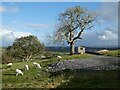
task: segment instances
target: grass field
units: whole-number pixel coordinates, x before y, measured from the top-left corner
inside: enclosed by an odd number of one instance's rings
[[[3,70],[2,74],[2,78],[3,88],[18,87],[37,87],[35,88],[40,87],[54,87],[50,85],[46,85],[47,83],[49,84],[53,84],[49,81],[51,81],[51,78],[49,78],[49,73],[46,72],[46,66],[52,63],[53,62],[59,60],[56,58],[50,58],[52,59],[36,60],[35,60],[27,62],[22,62],[14,63],[12,67],[10,68],[4,69],[6,68],[6,64],[0,65],[1,67],[2,65]],[[87,54],[83,55],[72,55],[74,56],[66,55],[61,56],[63,57],[62,60],[66,60],[76,58],[86,58],[90,57],[90,54]],[[15,69],[17,68],[21,69],[24,73],[24,74],[25,75],[21,76],[16,77],[15,74]],[[32,62],[35,61],[41,64],[42,68],[43,69],[37,69],[33,66]],[[24,65],[27,64],[28,64],[30,68],[30,70],[29,71],[25,71],[24,69]],[[61,77],[59,78],[65,78],[63,77],[59,76]],[[39,85],[36,84],[39,83]],[[34,86],[35,85],[37,86]],[[54,86],[55,88],[55,85]]]
[[[77,88],[75,87],[80,88],[113,88],[120,87],[119,72],[119,70],[105,71],[77,71],[65,70],[60,72],[52,73],[46,72],[46,66],[58,60],[57,58],[50,58],[52,59],[36,60],[26,62],[22,62],[14,63],[12,67],[10,68],[4,69],[6,68],[6,64],[1,65],[3,70],[2,73],[2,87],[5,88]],[[92,55],[88,54],[85,54],[81,55],[77,54],[72,56],[68,55],[65,55],[61,53],[60,55],[62,55],[64,61],[65,60],[66,60],[78,58],[88,58]],[[21,69],[24,73],[24,75],[22,76],[14,76],[16,75],[15,70],[17,68]],[[37,69],[32,65],[33,61],[35,61],[41,64],[42,68],[41,69]],[[24,70],[24,65],[27,64],[28,64],[30,68],[29,72]],[[58,52],[57,52],[58,54],[60,53]]]
[[[24,62],[14,63],[12,67],[7,69],[3,69],[2,76],[2,84],[3,88],[60,88],[64,87],[65,88],[69,88],[74,87],[72,88],[79,87],[94,87],[92,88],[101,87],[105,87],[103,88],[110,87],[119,87],[120,82],[118,78],[119,78],[118,73],[118,71],[75,71],[67,70],[59,72],[54,73],[50,73],[46,72],[46,66],[56,60],[54,59],[49,60],[45,59],[47,60],[40,60],[36,62],[39,62],[41,64],[42,68],[43,69],[37,69],[32,65],[32,61],[26,62]],[[15,69],[17,68],[21,69],[24,73],[24,75],[22,76],[15,76]],[[24,64],[28,64],[30,68],[30,70],[29,71],[25,71],[24,68]],[[4,63],[3,68],[7,67],[6,66]],[[66,58],[66,57],[67,56],[63,57]],[[71,58],[70,56],[69,58]],[[36,61],[35,59],[34,61]]]
[[[100,54],[106,55],[107,56],[120,57],[120,50],[112,50],[108,52],[101,52]]]
[[[72,55],[62,55],[62,60],[67,60],[74,59],[83,58],[87,58],[91,57],[91,54],[82,54],[84,55],[79,54],[75,54],[75,55],[70,56]]]
[[[39,70],[32,69],[29,71],[23,71],[25,72],[23,76],[15,76],[14,70],[9,70],[4,72],[3,75],[3,80],[2,85],[3,83],[3,88],[102,88],[115,88],[120,86],[120,83],[118,73],[117,71],[71,71],[67,70],[62,72],[52,73],[48,73],[43,70]]]

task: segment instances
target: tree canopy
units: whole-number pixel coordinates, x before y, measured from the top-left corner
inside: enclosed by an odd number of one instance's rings
[[[36,37],[32,35],[24,37],[22,37],[15,40],[12,46],[10,46],[7,48],[9,55],[10,53],[12,57],[13,56],[15,59],[19,59],[20,60],[21,59],[28,60],[32,58],[32,56],[41,54],[42,53],[44,49],[44,45],[41,44],[37,38],[38,37]]]
[[[54,37],[54,40],[57,41],[62,42],[60,41],[66,40],[70,46],[70,54],[74,54],[74,42],[79,39],[82,39],[81,35],[82,35],[84,30],[90,30],[94,25],[94,21],[96,20],[97,14],[95,12],[87,10],[88,9],[81,8],[80,6],[76,6],[71,8],[66,9],[66,11],[62,13],[60,13],[58,21],[60,22],[58,24],[56,30],[53,37]]]

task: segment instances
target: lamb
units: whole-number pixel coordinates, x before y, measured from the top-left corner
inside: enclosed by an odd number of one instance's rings
[[[27,64],[25,64],[25,70],[29,70],[29,68]]]
[[[34,63],[32,64],[36,66],[37,69],[37,67],[40,68],[41,68],[40,64],[36,62],[32,62]]]
[[[43,55],[41,55],[41,58],[43,59],[47,58]]]
[[[11,67],[13,64],[12,63],[8,63],[7,66],[7,67]]]
[[[62,59],[62,56],[57,56],[57,57],[59,60]]]
[[[21,75],[23,75],[23,73],[20,69],[16,69],[16,76]]]

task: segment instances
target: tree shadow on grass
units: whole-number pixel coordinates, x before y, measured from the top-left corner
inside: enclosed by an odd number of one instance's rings
[[[59,75],[64,75],[65,78],[67,78],[71,75],[73,71],[69,69],[64,69],[66,70],[63,70],[55,72],[48,72],[50,73],[49,78],[54,77],[61,76]]]
[[[16,74],[14,73],[6,73],[3,75],[12,76],[16,76]]]
[[[118,88],[120,87],[119,72],[120,71],[92,71],[88,70],[90,71],[82,70],[73,70],[75,71],[71,70],[63,70],[65,71],[51,73],[51,77],[56,77],[62,74],[64,75],[66,81],[68,79],[70,80],[67,82],[62,83],[58,86],[55,88]],[[72,76],[72,78],[68,78],[71,76]]]

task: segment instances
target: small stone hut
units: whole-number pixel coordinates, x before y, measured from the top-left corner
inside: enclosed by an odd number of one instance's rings
[[[85,54],[85,46],[79,46],[78,49],[78,53],[83,54]]]

